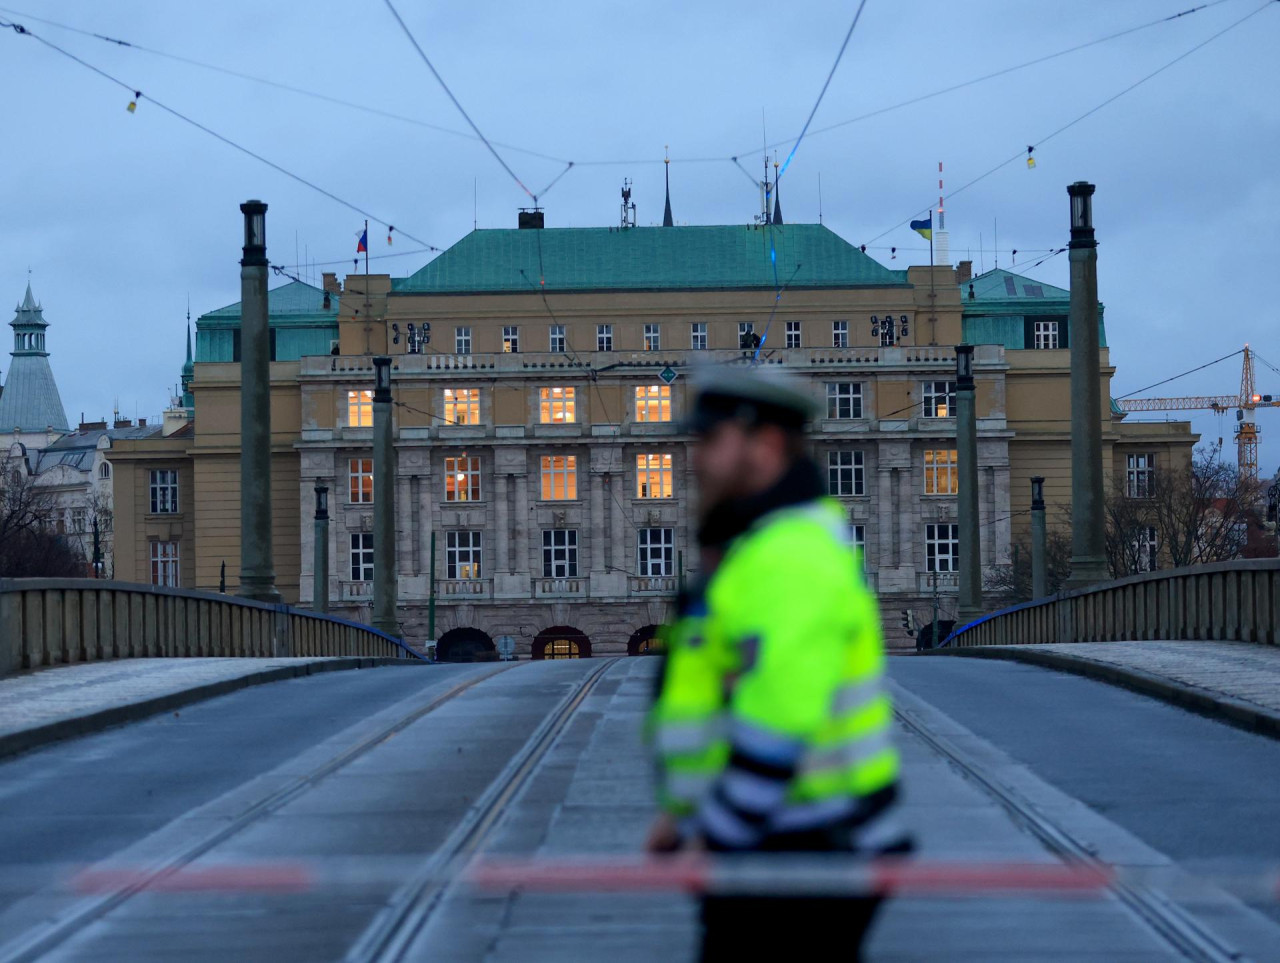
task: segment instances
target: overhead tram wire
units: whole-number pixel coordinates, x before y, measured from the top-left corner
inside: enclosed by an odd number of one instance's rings
[[[1201,41],[1060,127],[1031,143],[1031,147],[1038,148],[1175,65],[1273,5],[1276,0],[1268,0],[1251,12]],[[950,199],[989,177],[1005,167],[1028,156],[1025,146],[1006,159],[946,195]],[[924,207],[911,216],[869,239],[869,244],[908,224],[912,220],[931,209]]]
[[[302,176],[291,171],[162,102],[148,95],[144,98],[161,110],[303,185],[374,222],[392,228],[392,223],[331,192]],[[0,28],[10,28],[20,35],[28,36],[127,91],[140,101],[144,96],[142,91],[40,36],[35,34],[20,24],[0,20]],[[401,235],[430,250],[439,251],[444,250],[408,232],[397,228]]]
[[[1212,0],[1212,1],[1067,48],[933,91],[842,121],[810,131],[810,136],[816,136],[884,114],[913,105],[1064,56],[1214,7],[1234,0]],[[787,140],[765,144],[765,150],[785,146]]]
[[[1122,400],[1182,378],[1243,353],[1243,349],[1239,349],[1219,358],[1142,388],[1117,396],[1116,400]]]

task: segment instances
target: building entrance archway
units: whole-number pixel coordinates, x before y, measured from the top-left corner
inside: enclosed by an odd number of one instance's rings
[[[468,627],[460,627],[445,632],[437,642],[436,657],[438,661],[457,662],[473,662],[497,660],[496,648],[491,637],[481,630]]]
[[[651,624],[642,627],[633,632],[627,644],[627,656],[659,655],[665,654],[665,646],[660,635],[660,626]]]
[[[576,628],[565,626],[554,626],[539,633],[531,646],[531,658],[536,660],[543,659],[591,658],[591,643],[585,634]]]

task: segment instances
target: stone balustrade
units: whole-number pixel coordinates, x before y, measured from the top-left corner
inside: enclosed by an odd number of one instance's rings
[[[966,646],[1145,640],[1172,640],[1241,641],[1280,646],[1280,559],[1256,559],[1225,562],[1142,574],[1003,609],[956,629],[943,645]]]
[[[253,602],[226,595],[112,581],[69,579],[0,579],[0,677],[25,669],[105,659],[164,657],[283,657],[366,656],[396,658],[421,658],[398,640],[371,627],[285,605]]]

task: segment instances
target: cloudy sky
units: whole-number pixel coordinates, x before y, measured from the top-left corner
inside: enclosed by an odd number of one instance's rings
[[[6,93],[0,164],[0,299],[20,300],[28,274],[49,322],[53,364],[69,416],[157,415],[180,374],[188,297],[193,317],[239,299],[240,201],[257,196],[269,202],[269,255],[274,263],[338,262],[321,270],[347,271],[363,216],[166,113],[150,97],[427,243],[447,248],[473,227],[511,227],[526,196],[479,142],[438,129],[467,126],[379,0],[224,0],[215,4],[127,0],[0,0],[0,21],[14,22],[144,93],[136,113],[126,112],[131,93],[29,37],[0,29],[0,81]],[[1212,0],[1196,12],[895,110],[884,108],[1187,10],[1195,0],[978,0],[869,0],[842,62],[781,186],[786,220],[816,222],[821,194],[823,222],[895,269],[928,259],[920,238],[899,224],[935,202],[937,161],[944,160],[953,254],[990,269],[996,259],[1065,288],[1066,255],[1027,267],[1067,240],[1067,182],[1094,180],[1100,278],[1119,395],[1236,351],[1245,341],[1280,366],[1280,342],[1272,294],[1280,205],[1280,120],[1272,104],[1280,83],[1280,4],[1258,0]],[[674,216],[689,224],[745,223],[757,212],[758,192],[728,158],[738,155],[754,176],[766,139],[785,157],[827,76],[856,3],[684,2],[428,3],[396,0],[403,17],[474,121],[493,140],[517,176],[543,199],[549,227],[616,224],[620,180],[631,177],[642,225],[662,218],[662,148],[670,144]],[[1159,390],[1171,394],[1237,392],[1239,356]],[[1264,410],[1260,467],[1270,475],[1280,463],[1280,416]],[[186,58],[371,108],[374,113],[238,78],[174,58]],[[370,226],[375,255],[411,251],[419,245]],[[1231,421],[1206,414],[1193,420],[1206,441],[1231,440]],[[395,275],[411,273],[431,255],[409,254],[377,262]],[[957,192],[1030,144],[1037,144],[1035,171],[1020,159]],[[1122,90],[1222,31],[1228,31],[1131,91]],[[38,21],[32,16],[134,43],[131,49]],[[1260,389],[1280,394],[1280,374],[1259,363]]]

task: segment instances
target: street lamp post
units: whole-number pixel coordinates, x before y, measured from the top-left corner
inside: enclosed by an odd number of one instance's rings
[[[328,486],[317,483],[315,489],[313,589],[313,611],[324,613],[328,611],[328,594],[329,559],[328,530],[329,521],[328,504]]]
[[[1096,185],[1081,181],[1069,185],[1071,232],[1069,245],[1070,273],[1069,339],[1071,368],[1072,544],[1071,573],[1066,585],[1072,588],[1083,587],[1108,579],[1105,545],[1100,354],[1097,287],[1097,245],[1092,218],[1092,199]]]
[[[274,584],[270,480],[271,462],[269,339],[265,221],[266,204],[256,199],[239,205],[244,217],[244,240],[241,279],[241,566],[238,594],[242,597],[265,602],[278,602],[282,599]]]
[[[961,623],[966,623],[983,615],[981,576],[981,543],[980,539],[975,390],[973,371],[973,345],[961,344],[956,347],[956,405],[959,554],[958,618]]]
[[[1043,494],[1044,476],[1032,476],[1031,481],[1032,490],[1031,507],[1032,596],[1033,599],[1039,599],[1047,595],[1046,539],[1046,521]]]
[[[373,399],[374,440],[374,609],[373,626],[381,631],[398,638],[402,635],[396,614],[397,590],[394,507],[396,467],[393,439],[391,379],[392,358],[384,356],[373,357],[375,380]]]

